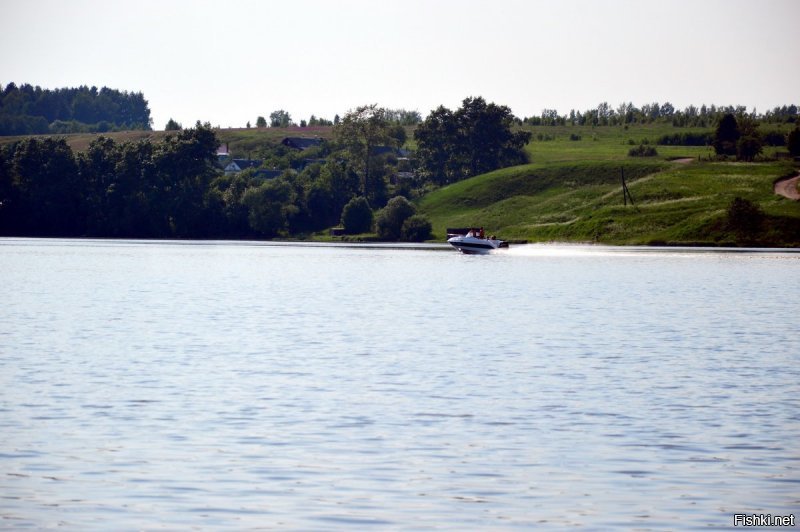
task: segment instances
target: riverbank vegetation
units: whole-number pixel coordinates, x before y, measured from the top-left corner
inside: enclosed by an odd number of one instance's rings
[[[516,118],[507,107],[468,97],[455,112],[440,106],[423,120],[413,113],[387,110],[376,105],[362,106],[331,122],[315,119],[313,126],[266,127],[266,119],[256,120],[257,128],[213,129],[208,123],[171,131],[135,131],[55,136],[0,137],[0,235],[172,238],[329,238],[333,227],[347,238],[401,240],[444,239],[447,226],[485,226],[503,238],[533,241],[572,241],[620,244],[678,244],[800,246],[800,204],[772,194],[773,182],[797,171],[791,158],[800,146],[797,107],[785,106],[758,116],[741,108],[691,107],[679,112],[668,105],[609,107],[562,115],[546,110],[538,117]],[[221,168],[234,156],[253,162],[252,168],[224,173]],[[298,137],[310,141],[301,149],[284,140]],[[270,114],[270,123],[291,116]],[[630,195],[623,195],[623,176]]]

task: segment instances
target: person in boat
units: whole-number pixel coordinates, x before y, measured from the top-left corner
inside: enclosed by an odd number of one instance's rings
[[[484,229],[485,228],[481,227],[479,233],[479,238],[484,239],[485,239],[485,234]]]

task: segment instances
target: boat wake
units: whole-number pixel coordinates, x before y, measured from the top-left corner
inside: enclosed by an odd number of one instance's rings
[[[508,248],[495,250],[491,254],[502,254],[506,256],[521,257],[562,258],[593,258],[616,257],[656,257],[660,258],[669,257],[686,259],[702,257],[708,258],[734,255],[778,255],[783,256],[791,250],[779,249],[703,247],[626,246],[616,246],[585,244],[572,244],[560,243],[556,244],[540,243],[530,244],[513,245]]]

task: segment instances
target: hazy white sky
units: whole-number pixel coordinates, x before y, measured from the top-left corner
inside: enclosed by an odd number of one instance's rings
[[[743,105],[763,111],[776,105],[800,103],[800,1],[796,0],[552,0],[229,0],[203,1],[181,0],[0,0],[0,83],[29,83],[47,88],[85,85],[143,92],[150,105],[155,129],[162,129],[170,116],[188,127],[198,119],[225,127],[241,127],[277,109],[286,109],[297,122],[315,114],[329,119],[361,104],[375,103],[392,108],[416,109],[424,115],[441,104],[454,109],[469,95],[508,105],[519,116],[537,115],[545,108],[586,110],[605,100],[613,106],[628,100],[637,105],[669,101],[679,109],[691,104]]]

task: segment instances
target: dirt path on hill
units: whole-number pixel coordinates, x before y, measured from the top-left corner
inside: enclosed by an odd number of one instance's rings
[[[774,193],[775,193],[796,201],[800,201],[800,192],[797,187],[800,180],[800,172],[797,175],[776,181],[773,186]]]
[[[696,158],[681,158],[679,159],[675,159],[671,160],[671,162],[681,164],[688,164],[696,160],[694,159]]]

